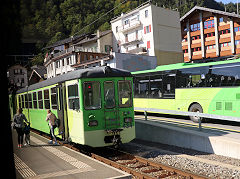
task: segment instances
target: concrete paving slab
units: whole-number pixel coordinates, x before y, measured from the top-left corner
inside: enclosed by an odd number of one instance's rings
[[[17,147],[17,135],[15,130],[13,130],[13,134],[14,158],[17,178],[53,178],[96,178],[100,179],[104,178],[122,178],[126,179],[131,178],[131,175],[100,162],[91,158],[87,156],[72,150],[64,146],[54,146],[47,144],[48,140],[34,133],[31,133],[31,145],[20,148]]]
[[[219,155],[240,159],[240,133],[229,132],[227,131],[223,131],[215,129],[202,129],[201,131],[197,128],[191,126],[166,123],[160,122],[162,121],[148,119],[147,121],[140,119],[135,119],[136,125],[136,138],[138,139],[166,144],[180,147],[187,148],[209,153],[213,153]]]

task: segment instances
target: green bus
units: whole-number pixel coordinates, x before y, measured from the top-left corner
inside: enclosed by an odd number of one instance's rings
[[[230,116],[240,118],[240,59],[231,60],[203,63],[182,63],[160,66],[155,69],[135,72],[131,73],[134,75],[134,107],[139,108],[145,108],[146,110],[159,109],[173,111],[176,115],[177,111],[186,112],[198,112],[218,116],[222,119],[226,119]],[[204,118],[197,116],[189,116],[192,121],[197,122]]]
[[[60,122],[59,128],[54,129],[61,139],[84,145],[95,147],[100,147],[120,144],[129,142],[135,138],[135,128],[133,102],[133,91],[132,87],[133,83],[133,78],[130,72],[118,69],[114,69],[109,67],[97,67],[73,71],[32,85],[28,87],[18,90],[15,96],[16,108],[22,108],[25,115],[31,124],[31,128],[36,129],[45,133],[49,133],[48,123],[45,121],[48,108],[56,115]],[[11,101],[13,101],[13,95],[10,95]],[[10,107],[15,106],[11,104]]]

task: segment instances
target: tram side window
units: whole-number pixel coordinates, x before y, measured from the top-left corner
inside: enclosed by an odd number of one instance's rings
[[[240,63],[238,67],[238,65],[230,65],[218,66],[214,66],[209,69],[209,72],[208,77],[209,75],[208,82],[208,86],[211,87],[231,86],[240,86]]]
[[[52,109],[57,109],[57,98],[56,87],[52,88],[51,89],[51,103]]]
[[[33,108],[36,109],[37,109],[37,97],[36,92],[33,92]]]
[[[49,89],[45,89],[44,92],[44,103],[45,109],[50,109],[50,104],[49,93]]]
[[[73,84],[75,85],[69,85],[68,88],[68,99],[69,109],[77,110],[80,109],[79,102],[79,97],[78,88],[78,84]]]
[[[38,91],[38,103],[39,109],[43,109],[43,102],[42,95],[42,91]]]
[[[118,85],[119,101],[119,107],[131,107],[132,105],[132,96],[131,81],[127,80],[125,81],[118,81]]]
[[[32,108],[32,93],[28,93],[28,103],[29,101],[28,105],[29,103],[29,108]]]
[[[19,108],[23,108],[21,106],[22,103],[21,102],[21,95],[19,95],[18,98],[18,102]]]
[[[28,108],[28,99],[27,94],[24,95],[25,101],[25,108]]]
[[[100,109],[101,107],[101,98],[100,83],[98,82],[85,82],[84,85],[84,103],[85,109]]]
[[[22,102],[21,108],[24,108],[24,103],[25,105],[24,100],[24,95],[21,95],[21,104]]]
[[[148,98],[149,92],[149,76],[138,76],[140,77],[135,77],[134,84],[134,97],[137,98]]]

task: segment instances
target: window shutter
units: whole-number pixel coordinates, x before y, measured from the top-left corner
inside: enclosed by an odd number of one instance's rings
[[[144,34],[146,34],[146,25],[144,28]]]
[[[147,47],[149,50],[150,46],[150,41],[147,41]]]
[[[151,25],[149,25],[149,32],[151,32]]]

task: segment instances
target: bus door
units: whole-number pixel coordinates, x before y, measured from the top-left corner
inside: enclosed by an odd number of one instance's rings
[[[60,120],[60,124],[58,130],[59,128],[59,134],[61,134],[63,139],[64,139],[64,140],[68,138],[67,118],[66,120],[64,120],[65,116],[64,117],[65,112],[64,114],[65,105],[64,101],[66,100],[65,93],[65,87],[63,83],[62,83],[56,86],[57,88],[57,102],[58,100],[57,105],[57,111],[58,119]]]
[[[120,127],[120,123],[119,110],[118,106],[116,102],[117,101],[116,90],[117,84],[114,83],[114,81],[105,81],[103,85],[104,89],[104,100],[103,104],[104,110],[105,128],[105,129],[110,130],[116,129]]]

